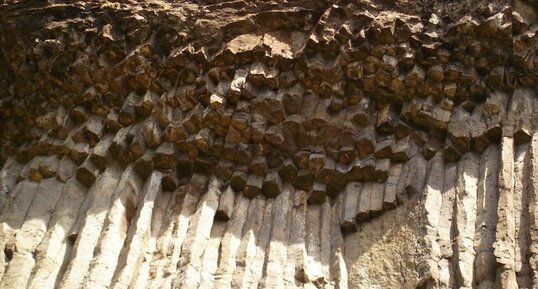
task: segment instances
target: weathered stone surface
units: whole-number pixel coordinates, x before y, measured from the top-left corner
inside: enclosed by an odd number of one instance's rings
[[[371,196],[373,192],[373,184],[369,182],[370,183],[364,183],[359,195],[357,209],[357,214],[356,216],[357,222],[362,222],[367,221],[370,217]]]
[[[264,276],[259,284],[265,288],[282,288],[284,285],[284,281],[283,277],[285,266],[287,262],[287,257],[289,228],[288,224],[289,220],[289,216],[292,206],[292,198],[294,194],[293,188],[289,183],[283,187],[283,193],[276,197],[273,205],[272,226],[271,235],[267,252],[267,258],[263,276]]]
[[[219,181],[215,179],[210,179],[207,188],[207,193],[202,196],[199,206],[191,218],[185,239],[184,244],[181,249],[181,254],[180,265],[186,266],[185,270],[176,275],[173,281],[173,286],[184,286],[192,288],[197,287],[201,280],[202,255],[209,239],[214,216],[218,207],[218,201],[221,194]]]
[[[130,168],[122,174],[118,167],[114,166],[108,168],[96,181],[89,190],[88,194],[92,196],[93,200],[90,204],[85,217],[81,215],[82,221],[79,228],[73,227],[70,232],[71,238],[76,240],[73,250],[71,260],[67,266],[58,288],[70,288],[84,285],[84,276],[89,271],[91,259],[93,258],[93,249],[98,243],[100,232],[105,220],[111,197],[120,185],[124,186],[132,173],[132,169]],[[99,228],[96,232],[95,228]]]
[[[138,197],[136,207],[136,212],[131,220],[137,224],[129,226],[126,237],[125,242],[130,245],[127,247],[123,247],[117,265],[120,270],[116,272],[110,284],[112,288],[127,288],[130,284],[134,274],[138,271],[141,264],[142,250],[147,244],[147,236],[149,232],[151,224],[151,216],[153,211],[156,198],[158,194],[162,193],[161,181],[162,173],[155,170],[147,180]],[[132,210],[129,214],[133,214]]]
[[[41,182],[34,199],[26,215],[26,219],[18,231],[12,244],[8,244],[8,248],[12,246],[13,254],[0,284],[0,288],[9,288],[26,287],[32,271],[28,268],[33,268],[35,264],[35,260],[33,255],[48,229],[48,224],[57,202],[62,194],[62,183],[55,179],[46,179]]]
[[[254,197],[262,192],[263,178],[260,176],[251,174],[248,178],[244,189],[243,192],[244,195],[250,198]]]
[[[216,271],[215,285],[222,287],[231,288],[233,273],[236,267],[236,255],[241,243],[241,239],[239,237],[242,233],[247,217],[247,213],[249,206],[252,201],[242,195],[238,195],[239,200],[237,201],[232,215],[227,227],[226,231],[222,237],[221,252],[219,260],[218,268]]]
[[[454,253],[454,249],[453,240],[455,236],[453,229],[454,221],[454,212],[456,197],[457,169],[457,163],[452,163],[447,165],[445,172],[443,189],[442,192],[442,205],[439,214],[439,221],[437,230],[438,238],[438,243],[441,255],[438,267],[439,269],[439,282],[440,286],[448,287],[456,285],[455,274],[455,264],[452,260]]]
[[[180,188],[175,191],[170,201],[167,205],[166,211],[163,219],[164,225],[157,241],[155,253],[149,268],[151,274],[146,282],[150,288],[158,288],[162,286],[171,286],[173,275],[167,271],[175,271],[176,265],[179,260],[182,246],[185,240],[190,220],[196,209],[200,196],[200,191],[204,188],[206,180],[203,178],[196,178],[188,185]]]
[[[3,209],[7,202],[9,193],[12,192],[13,185],[16,185],[18,173],[19,174],[23,167],[22,164],[18,163],[14,157],[10,157],[6,162],[0,171],[0,213],[3,212]]]
[[[514,198],[514,138],[503,137],[501,141],[499,165],[499,194],[497,215],[498,217],[496,234],[495,235],[495,241],[493,245],[496,261],[500,268],[497,270],[496,283],[503,287],[509,288],[513,288],[517,287],[517,283],[515,269],[515,242],[516,236],[515,221]]]
[[[86,195],[86,188],[72,177],[65,184],[62,188],[62,196],[56,205],[56,209],[52,216],[49,224],[49,228],[42,241],[36,249],[36,262],[34,268],[34,272],[28,283],[28,288],[54,288],[57,278],[61,272],[61,268],[65,257],[69,255],[68,248],[70,245],[67,238],[67,234],[75,222],[80,209]]]
[[[225,220],[229,220],[232,216],[233,211],[234,207],[234,203],[236,196],[236,194],[231,187],[232,186],[227,186],[223,191],[223,192],[220,197],[219,204],[218,208],[216,212],[216,216],[220,218]]]
[[[460,233],[457,239],[456,249],[457,263],[457,270],[458,282],[471,289],[474,278],[474,260],[476,252],[474,250],[474,243],[476,215],[476,193],[478,180],[479,164],[476,156],[471,153],[464,155],[458,164],[458,182],[456,186],[456,228]]]
[[[389,176],[385,184],[383,200],[383,208],[387,209],[391,209],[397,207],[397,186],[399,177],[400,177],[402,164],[396,164],[390,167]]]
[[[536,26],[538,12],[535,1],[403,1],[257,1],[251,2],[185,1],[160,1],[123,3],[13,0],[0,3],[0,228],[0,288],[533,288],[538,286],[537,271],[536,149],[537,87]]]
[[[141,192],[143,183],[132,167],[131,167],[122,174],[120,181],[110,199],[111,204],[103,224],[103,230],[98,242],[93,258],[90,263],[89,269],[88,273],[84,276],[83,288],[102,287],[109,287],[114,274],[105,268],[117,266],[119,257],[128,231],[129,224],[134,216],[137,208],[137,199]]]
[[[262,225],[270,222],[263,222],[266,203],[263,196],[261,195],[252,199],[249,205],[247,216],[243,229],[244,233],[241,238],[239,246],[236,253],[236,267],[233,273],[231,285],[232,288],[239,288],[244,284],[248,284],[252,282],[250,278],[250,271],[251,265],[256,255],[258,238],[255,236],[266,236],[260,233]]]
[[[18,231],[19,231],[25,220],[26,215],[33,201],[38,190],[39,184],[25,180],[15,186],[12,191],[12,198],[5,205],[2,214],[2,225],[0,228],[2,236],[0,245],[3,250],[1,261],[0,274],[2,276],[4,275],[9,258],[13,253],[13,247],[14,239]]]
[[[262,190],[265,196],[268,197],[275,197],[281,193],[282,191],[282,181],[278,173],[277,172],[273,172],[266,176],[263,182]]]
[[[78,181],[88,187],[92,185],[100,173],[99,169],[95,166],[95,164],[88,159],[86,159],[82,164],[80,167],[78,167],[75,174]]]
[[[344,191],[342,199],[342,206],[341,213],[342,213],[340,225],[341,225],[343,231],[346,232],[356,230],[356,216],[358,211],[358,207],[357,207],[361,190],[363,185],[359,183],[348,183]]]

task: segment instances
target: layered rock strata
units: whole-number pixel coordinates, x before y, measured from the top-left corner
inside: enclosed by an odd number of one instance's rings
[[[538,54],[538,5],[532,1],[427,2],[342,1],[311,1],[181,1],[78,2],[12,1],[0,2],[0,194],[0,288],[494,288],[538,288],[538,162],[533,159],[538,152]]]

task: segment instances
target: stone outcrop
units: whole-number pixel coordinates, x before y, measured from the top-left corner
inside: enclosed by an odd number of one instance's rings
[[[538,288],[538,99],[538,4],[534,1],[323,1],[58,1],[0,1],[0,288],[533,288]]]

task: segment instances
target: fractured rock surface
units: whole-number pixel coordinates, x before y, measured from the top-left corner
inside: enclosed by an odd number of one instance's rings
[[[111,2],[107,1],[0,1],[0,288],[538,288],[538,162],[534,157],[538,152],[538,4],[534,1],[370,1],[143,1]]]

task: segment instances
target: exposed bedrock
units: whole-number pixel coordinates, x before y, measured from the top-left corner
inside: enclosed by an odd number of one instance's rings
[[[0,1],[0,289],[17,288],[341,288],[538,288],[538,88],[538,7],[536,1],[341,1],[84,1]]]

